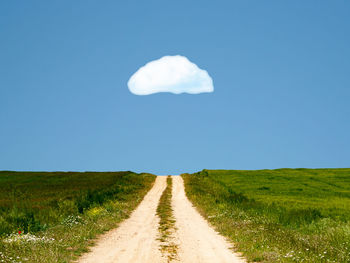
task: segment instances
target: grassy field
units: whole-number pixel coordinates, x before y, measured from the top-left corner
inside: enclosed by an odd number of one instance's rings
[[[218,231],[236,244],[236,250],[242,252],[245,257],[252,262],[350,262],[350,169],[279,169],[275,170],[242,171],[238,170],[206,170],[193,174],[184,174],[186,193],[189,198],[204,216],[215,226]]]
[[[88,246],[92,244],[96,235],[115,227],[122,220],[126,218],[141,200],[153,184],[155,176],[148,174],[138,174],[131,172],[87,172],[83,173],[73,172],[14,172],[2,171],[0,177],[0,262],[68,262],[86,250]]]

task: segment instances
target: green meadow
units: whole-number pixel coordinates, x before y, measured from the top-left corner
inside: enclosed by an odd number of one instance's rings
[[[235,250],[242,252],[247,259],[252,262],[350,262],[350,169],[278,169],[274,170],[245,171],[241,170],[206,170],[193,174],[183,174],[186,188],[186,194],[198,209],[219,232],[235,243]]]
[[[150,174],[138,174],[131,172],[22,172],[1,171],[0,179],[0,262],[69,262],[86,250],[89,245],[93,244],[93,240],[97,235],[117,226],[120,221],[128,217],[131,212],[143,198],[153,184],[155,176]]]

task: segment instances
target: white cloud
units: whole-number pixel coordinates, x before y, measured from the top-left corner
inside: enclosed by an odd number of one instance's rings
[[[152,61],[148,63],[131,76],[128,82],[128,87],[131,92],[136,95],[148,95],[160,92],[168,92],[176,94],[184,93],[195,94],[206,92],[213,92],[214,90],[212,79],[206,71],[201,69],[195,64],[191,62],[184,56],[177,55],[175,56],[165,56],[157,60]]]

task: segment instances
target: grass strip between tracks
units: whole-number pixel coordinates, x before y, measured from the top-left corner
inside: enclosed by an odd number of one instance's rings
[[[161,251],[167,258],[169,262],[177,258],[177,249],[178,247],[174,241],[173,234],[176,230],[175,225],[175,220],[173,216],[173,211],[171,206],[172,190],[172,179],[169,175],[167,178],[167,186],[161,196],[157,209],[157,214],[160,218],[159,227],[160,236],[159,240],[161,241]]]

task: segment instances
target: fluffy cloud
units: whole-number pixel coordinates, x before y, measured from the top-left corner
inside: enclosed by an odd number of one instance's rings
[[[214,92],[213,82],[207,71],[201,69],[195,64],[191,62],[184,56],[177,55],[175,56],[165,56],[157,60],[152,61],[148,63],[131,76],[128,82],[128,87],[131,92],[136,95],[148,95],[160,92],[168,92],[176,94],[184,93],[195,94],[206,92]]]

